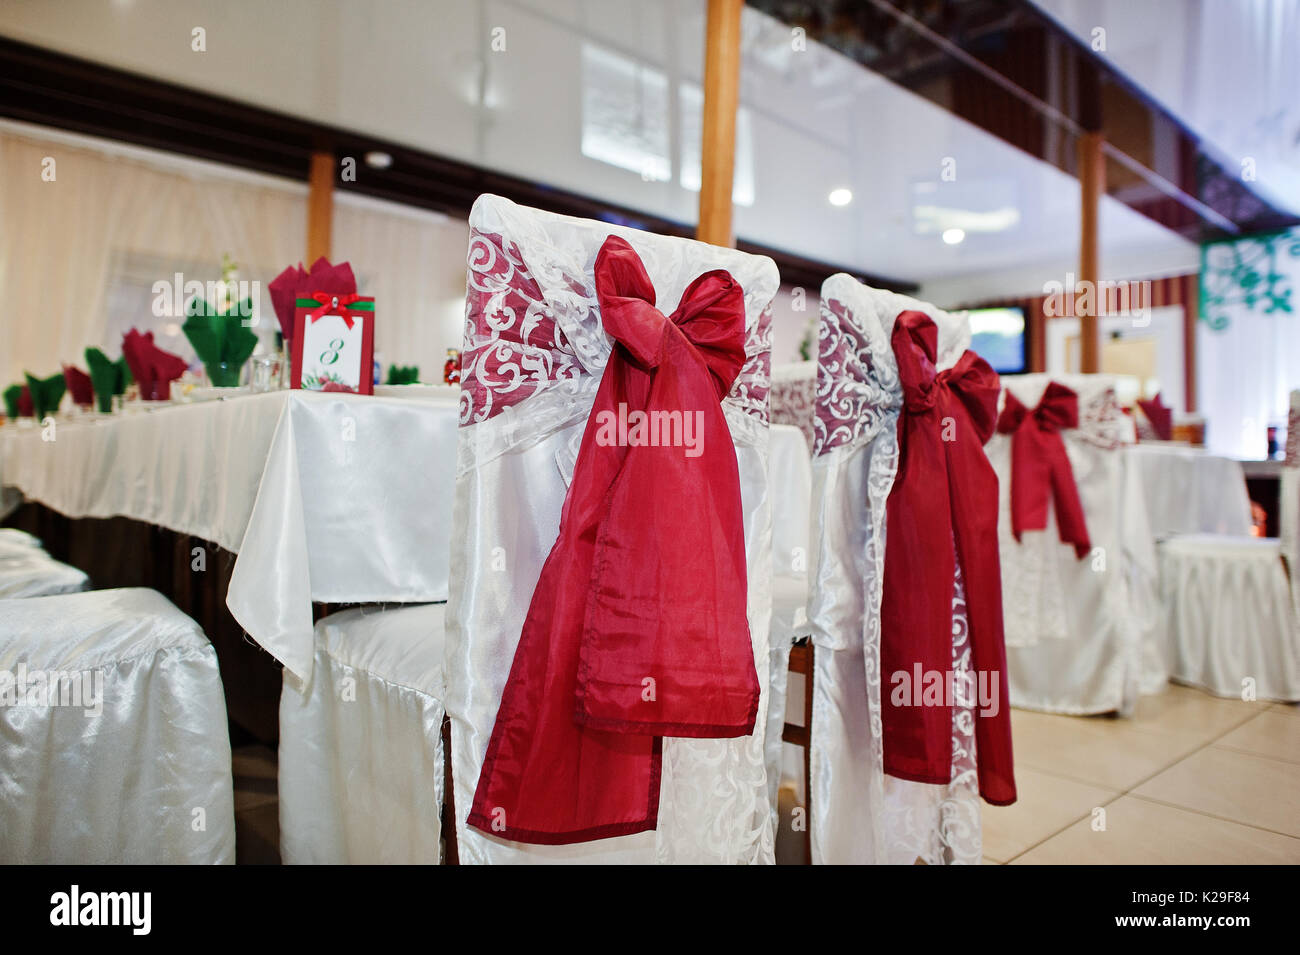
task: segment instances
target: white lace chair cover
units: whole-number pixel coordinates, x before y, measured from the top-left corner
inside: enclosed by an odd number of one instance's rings
[[[1082,505],[1093,551],[1080,560],[1071,545],[1059,542],[1054,511],[1049,511],[1047,530],[1025,532],[1018,544],[1011,531],[1011,435],[996,433],[986,449],[999,479],[999,537],[1003,582],[1003,601],[1011,701],[1017,707],[1067,714],[1131,713],[1145,668],[1155,689],[1168,677],[1158,618],[1157,567],[1139,490],[1126,487],[1126,472],[1120,448],[1128,432],[1110,376],[1029,374],[1002,378],[1005,393],[1014,394],[1027,408],[1034,409],[1050,380],[1072,389],[1079,398],[1079,427],[1061,432]]]
[[[1282,551],[1290,570],[1292,591],[1296,606],[1300,611],[1300,390],[1291,391],[1284,465],[1281,473],[1279,507],[1279,535]]]
[[[771,260],[705,244],[521,207],[499,197],[484,195],[471,211],[459,450],[453,529],[446,660],[459,852],[462,863],[524,862],[772,862],[774,846],[762,758],[768,694],[762,694],[754,735],[737,740],[665,738],[657,831],[566,846],[533,846],[488,837],[465,822],[533,590],[557,535],[560,513],[585,425],[612,343],[601,327],[592,271],[597,252],[609,234],[623,236],[639,254],[655,286],[658,308],[670,314],[689,283],[708,269],[727,269],[745,290],[748,362],[723,405],[738,454],[748,558],[749,619],[760,686],[767,686],[772,544],[767,470],[770,309],[779,278]]]
[[[186,864],[235,863],[235,840],[232,768],[225,700],[215,651],[198,626],[157,592],[145,589],[118,589],[0,602],[0,714],[0,863],[109,864]],[[31,695],[38,672],[59,686],[59,706]],[[8,696],[24,673],[28,690],[25,702]]]
[[[772,423],[797,427],[803,432],[810,448],[814,442],[813,422],[815,415],[815,399],[817,363],[812,361],[773,366],[770,398]]]
[[[916,308],[933,317],[939,332],[938,368],[950,368],[970,344],[969,320],[897,294],[864,286],[848,275],[837,274],[823,283],[815,427],[813,505],[814,566],[808,610],[815,653],[810,816],[813,863],[979,863],[982,855],[980,813],[975,764],[974,721],[970,707],[954,706],[954,781],[945,787],[902,780],[884,774],[881,711],[880,628],[887,503],[898,463],[897,423],[903,397],[890,338],[899,312]],[[970,669],[960,574],[954,600],[954,668]]]
[[[310,684],[305,688],[285,670],[280,706],[279,791],[281,857],[284,864],[437,864],[441,858],[441,818],[445,772],[442,734],[444,685],[443,672],[445,603],[399,607],[351,609],[322,618],[315,626],[315,657]]]

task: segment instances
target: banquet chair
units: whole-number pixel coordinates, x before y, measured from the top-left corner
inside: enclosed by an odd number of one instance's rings
[[[769,694],[765,740],[765,760],[769,798],[772,807],[774,830],[779,829],[777,816],[780,788],[791,767],[785,757],[787,735],[803,736],[798,733],[787,733],[787,701],[802,714],[809,687],[805,684],[788,693],[792,646],[810,633],[807,621],[808,567],[810,557],[811,461],[809,448],[802,431],[791,425],[771,425],[769,479],[772,490],[773,547],[772,612],[769,633]],[[806,790],[807,747],[803,747],[803,757],[794,776],[800,789]]]
[[[802,431],[810,449],[814,441],[813,427],[817,362],[809,361],[773,366],[770,399],[772,425],[792,425]]]
[[[1170,537],[1159,544],[1162,596],[1169,632],[1172,680],[1201,688],[1218,696],[1247,700],[1300,701],[1300,626],[1290,594],[1279,540],[1227,535],[1196,534]]]
[[[307,687],[285,670],[280,706],[279,795],[281,858],[285,864],[437,864],[441,858],[441,814],[444,795],[443,698],[443,640],[445,603],[409,606],[353,608],[326,616],[315,624],[315,661]]]
[[[1057,504],[1048,507],[1046,530],[1026,530],[1019,542],[1013,534],[1011,453],[1018,434],[998,432],[988,443],[988,455],[999,478],[999,544],[1002,567],[1009,682],[1013,706],[1060,714],[1132,713],[1140,691],[1156,692],[1167,680],[1167,655],[1161,646],[1155,556],[1139,492],[1127,486],[1121,446],[1128,429],[1108,375],[1027,375],[1003,377],[1003,406],[1015,399],[1033,416],[1052,381],[1074,393],[1078,425],[1059,429],[1082,510],[1090,546],[1081,557],[1070,543],[1059,540]]]
[[[815,550],[809,606],[814,658],[809,814],[813,864],[929,864],[978,863],[981,859],[981,818],[968,711],[953,706],[953,773],[948,785],[916,782],[885,774],[882,711],[881,626],[887,500],[895,479],[899,456],[898,424],[903,395],[891,338],[897,317],[906,310],[924,311],[938,327],[938,368],[950,368],[970,345],[969,320],[898,294],[868,287],[847,275],[837,273],[822,285],[813,476],[813,537]],[[961,612],[955,604],[953,663],[958,670],[966,647]]]
[[[456,835],[461,863],[752,863],[773,861],[773,837],[764,767],[772,545],[767,466],[770,304],[779,282],[774,264],[765,258],[700,243],[531,209],[485,194],[471,209],[459,446],[446,640],[447,710],[450,718]],[[725,269],[744,292],[745,363],[722,405],[738,463],[747,561],[747,614],[760,698],[751,735],[725,739],[664,737],[655,829],[560,845],[517,842],[485,833],[467,822],[538,577],[558,536],[561,513],[590,411],[613,348],[595,290],[595,261],[611,234],[629,243],[654,285],[654,306],[666,316],[676,308],[697,278],[710,270]]]
[[[0,539],[0,599],[27,598],[57,595],[84,591],[89,588],[89,578],[81,570],[53,559],[40,544],[39,540],[21,531],[5,528]]]
[[[0,786],[0,863],[117,864],[234,863],[235,839],[231,753],[224,696],[215,651],[199,627],[158,592],[145,589],[120,589],[0,601],[0,723],[0,735],[5,741],[4,784]]]

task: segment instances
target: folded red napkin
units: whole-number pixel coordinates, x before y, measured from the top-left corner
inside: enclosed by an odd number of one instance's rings
[[[1138,399],[1137,403],[1159,439],[1167,441],[1173,438],[1173,410],[1163,404],[1161,394],[1157,393],[1152,399]]]
[[[30,390],[27,385],[23,385],[18,401],[18,414],[22,417],[35,417],[34,404]]]
[[[181,357],[163,350],[154,345],[152,332],[140,333],[133,328],[124,335],[122,351],[134,379],[139,384],[141,397],[145,400],[168,400],[170,396],[170,383],[181,376],[187,369],[187,364]]]
[[[63,367],[64,380],[75,405],[88,406],[94,403],[94,394],[92,381],[89,375],[72,365],[65,365]]]
[[[319,291],[334,294],[355,294],[357,290],[356,280],[351,265],[346,262],[333,265],[324,257],[320,257],[311,267],[309,271],[302,268],[301,263],[287,268],[268,284],[268,289],[272,303],[286,341],[292,338],[295,316],[296,302],[300,292],[310,297],[311,293]]]

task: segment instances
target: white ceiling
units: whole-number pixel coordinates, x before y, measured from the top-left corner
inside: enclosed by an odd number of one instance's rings
[[[704,0],[367,0],[221,0],[6,0],[0,7],[0,33],[258,105],[358,130],[684,222],[696,220]],[[1078,192],[1076,181],[814,43],[796,52],[788,27],[746,8],[735,226],[739,236],[808,257],[928,285],[943,302],[1033,291],[1077,262]],[[1109,278],[1180,271],[1196,265],[1195,247],[1115,201],[1106,198],[1101,212],[1103,266]],[[936,230],[960,223],[967,230],[964,242],[946,246]],[[837,209],[826,198],[835,187],[851,189],[854,201]],[[206,30],[206,53],[190,48],[194,28]]]

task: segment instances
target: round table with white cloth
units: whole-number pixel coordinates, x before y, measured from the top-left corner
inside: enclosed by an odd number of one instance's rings
[[[123,413],[57,419],[54,429],[14,426],[0,429],[1,482],[69,517],[126,517],[202,538],[238,555],[227,595],[227,606],[241,626],[295,675],[306,679],[314,661],[312,603],[430,602],[447,600],[451,517],[459,411],[454,397],[431,392],[412,398],[281,390],[192,404],[140,403]]]

